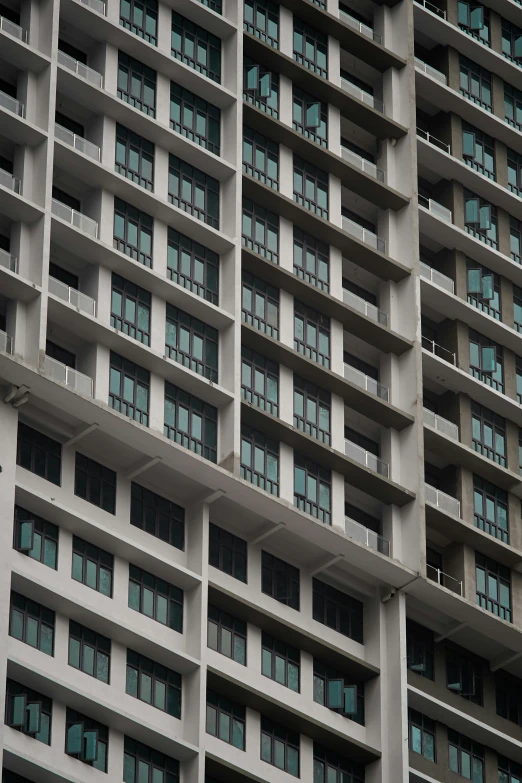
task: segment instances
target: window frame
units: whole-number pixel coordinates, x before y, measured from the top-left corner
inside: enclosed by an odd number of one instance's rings
[[[248,403],[264,410],[277,418],[279,414],[279,365],[246,346],[242,344],[241,349],[241,397]],[[263,383],[263,392],[260,391],[259,381]],[[246,378],[245,367],[250,374],[250,378]],[[273,393],[275,386],[275,396]]]
[[[246,584],[248,583],[247,573],[248,571],[248,546],[247,541],[210,521],[209,523],[209,564],[236,579]]]
[[[134,58],[119,50],[118,55],[117,90],[117,97],[151,117],[156,118],[156,102],[157,98],[156,89],[157,76],[155,71]],[[132,87],[138,80],[141,82],[140,95],[132,95]],[[145,98],[146,94],[146,90],[153,91],[154,104],[149,103]],[[124,78],[119,76],[125,71],[127,72],[127,83],[124,87]]]
[[[68,665],[80,672],[92,677],[108,685],[110,684],[111,644],[111,640],[99,633],[90,629],[69,618],[68,653]],[[85,658],[85,648],[88,647],[93,650],[93,672],[88,671],[84,666]],[[71,645],[73,639],[78,645],[78,666],[71,662],[73,656]],[[104,657],[106,659],[107,669],[107,678],[100,677],[98,674],[103,664]]]
[[[506,491],[490,482],[473,473],[473,497],[474,525],[479,529],[506,544],[509,544],[510,534],[509,503],[509,497]],[[505,511],[505,517],[506,527],[502,526],[499,521],[499,510]],[[477,498],[480,494],[481,499],[482,510],[478,511]],[[489,510],[493,510],[494,518],[490,518]]]
[[[328,149],[328,104],[313,96],[293,84],[292,87],[292,128],[324,149]],[[317,122],[307,123],[308,113],[317,104]]]
[[[125,693],[181,721],[182,712],[182,676],[177,672],[139,653],[127,648]],[[157,702],[157,683],[164,686],[164,707],[159,706]],[[150,701],[143,697],[145,677],[150,679]],[[130,688],[129,670],[135,672],[136,694],[134,688]],[[171,699],[174,704],[174,711],[170,711]]]
[[[129,608],[145,616],[178,633],[183,634],[184,618],[184,590],[134,565],[129,563],[128,592],[128,604]],[[152,594],[152,614],[148,614],[145,610],[145,590]],[[165,623],[160,617],[159,598],[164,602],[165,610]],[[138,608],[132,605],[137,597]]]
[[[279,74],[267,70],[247,57],[244,57],[243,70],[243,100],[251,104],[260,110],[273,117],[279,120]],[[257,87],[253,90],[247,86],[247,70],[257,67],[258,71]],[[269,82],[269,91],[267,95],[261,93],[264,92],[259,88],[260,84],[263,79]]]
[[[111,283],[111,312],[110,321],[111,327],[150,348],[151,328],[151,294],[144,289],[119,275],[113,272]],[[140,327],[140,311],[146,311],[148,322],[147,329]],[[127,317],[127,301],[134,307],[134,321]],[[115,295],[120,297],[120,312],[117,312],[115,305]]]
[[[73,534],[72,559],[71,578],[88,587],[97,591],[109,598],[113,598],[113,587],[114,557],[113,555]],[[94,587],[88,583],[88,569],[86,561],[94,563],[96,568],[96,586]],[[75,556],[82,559],[82,578],[81,580],[74,576],[75,568]],[[100,589],[102,583],[101,576],[102,569],[106,574],[105,579],[110,579],[110,588],[108,592]]]
[[[289,729],[262,715],[261,714],[260,745],[260,756],[261,760],[295,777],[300,778],[300,737],[298,732]],[[277,742],[283,749],[284,759],[283,766],[277,763]],[[290,769],[291,763],[289,760],[289,751],[292,751],[292,756],[297,765],[294,769]],[[267,748],[269,751],[268,755],[266,752]]]
[[[510,569],[485,556],[478,552],[475,552],[476,594],[476,602],[478,606],[509,622],[513,622],[512,597],[511,576]],[[490,589],[493,578],[496,583],[497,595],[501,595],[499,589],[503,586],[509,590],[509,607],[505,606],[502,602],[500,598],[496,599],[490,596]],[[479,590],[479,578],[478,574],[479,570],[484,571],[484,582],[485,590]],[[496,606],[497,611],[493,610]],[[490,604],[492,608],[488,608]]]
[[[294,374],[294,386],[293,395],[294,401],[293,426],[303,432],[328,446],[331,445],[330,433],[331,429],[331,397],[330,393],[323,390],[298,375]],[[325,412],[328,416],[327,429],[321,425],[321,411]],[[300,395],[302,399],[302,408],[300,413],[296,408],[296,395]],[[315,406],[315,422],[309,415],[309,402]]]
[[[147,427],[149,426],[150,388],[150,372],[116,353],[110,351],[108,404],[113,409]],[[132,381],[133,387],[133,400],[125,398],[126,391],[125,386],[128,379]],[[147,394],[147,406],[146,411],[139,402],[140,391]],[[116,373],[119,373],[119,392],[116,392]]]
[[[29,599],[13,590],[11,590],[10,597],[9,620],[9,627],[8,632],[10,636],[54,658],[55,631],[56,619],[55,612],[33,600]],[[22,618],[22,636],[15,636],[13,633],[13,614],[15,610]],[[36,645],[32,645],[27,639],[28,635],[28,621],[31,620],[36,624]],[[46,639],[42,639],[42,627],[45,628]],[[49,650],[43,649],[42,645],[47,647],[50,640]]]
[[[183,161],[177,155],[169,154],[168,183],[168,199],[170,203],[188,214],[218,230],[220,226],[220,185],[219,181],[197,168]],[[203,193],[204,207],[197,206],[198,194]],[[185,187],[190,188],[190,199],[185,198]],[[177,183],[177,188],[172,187]]]
[[[428,760],[437,763],[436,744],[436,732],[435,721],[422,713],[409,707],[408,712],[408,738],[409,750],[414,753],[421,755]],[[413,729],[416,729],[420,736],[420,750],[415,750],[415,742],[413,736]],[[426,744],[426,736],[432,737],[432,754],[429,753],[429,742],[427,749]]]
[[[275,142],[248,126],[244,124],[243,129],[242,152],[242,166],[243,172],[253,177],[274,190],[279,190],[279,144]],[[258,165],[258,153],[263,156],[262,165]],[[251,147],[251,156],[246,155],[246,145]],[[272,173],[270,163],[275,164],[275,169]],[[256,3],[260,0],[252,0]],[[243,197],[243,203],[246,201]]]
[[[332,485],[331,471],[322,467],[312,460],[308,459],[294,451],[294,507],[318,519],[325,524],[331,525]],[[301,473],[304,474],[304,485],[299,477]],[[324,506],[324,500],[328,498],[328,506]],[[300,486],[304,486],[305,493],[300,491]]]
[[[166,381],[164,402],[165,406],[164,436],[184,447],[204,457],[213,463],[217,463],[218,429],[218,409],[199,398]],[[188,430],[179,428],[179,413],[180,405],[187,413],[187,422]],[[199,417],[201,434],[197,438],[193,431],[194,416]]]
[[[212,650],[227,657],[241,665],[247,666],[247,623],[214,606],[209,604],[208,608],[207,623],[207,647]],[[230,655],[223,651],[223,631],[230,635]],[[209,642],[211,641],[210,626],[211,624],[216,626],[215,639],[216,637],[216,647],[212,646]],[[242,656],[236,657],[237,650],[242,650]]]
[[[185,549],[185,508],[144,487],[136,482],[132,481],[131,488],[130,524],[182,551]],[[150,529],[154,525],[154,532]]]
[[[363,602],[336,588],[318,579],[313,576],[312,605],[312,614],[313,620],[359,643],[364,643],[364,607]],[[331,623],[333,611],[335,615],[335,622]]]
[[[13,538],[13,548],[17,551],[30,557],[34,560],[56,570],[58,562],[59,532],[58,526],[27,510],[15,504],[14,513]],[[22,523],[32,523],[31,548],[20,548],[21,543],[21,538],[20,527]],[[46,549],[50,547],[50,554],[53,555],[54,565],[46,561]],[[36,547],[35,538],[39,537],[39,545]],[[39,550],[40,554],[39,557],[35,557]],[[50,545],[54,543],[54,550]]]
[[[296,693],[300,693],[300,650],[288,645],[284,642],[280,641],[264,631],[262,631],[261,644],[261,674]],[[290,683],[292,678],[290,673],[293,667],[297,678],[296,683],[297,687],[293,687]],[[279,677],[281,664],[278,664],[278,659],[282,661],[283,671],[283,677]],[[271,673],[267,673],[269,669]]]
[[[292,44],[293,58],[296,62],[312,71],[314,73],[324,79],[328,79],[328,36],[304,22],[294,14],[293,21],[293,27]],[[301,36],[301,45],[299,45],[297,36]],[[310,46],[314,50],[310,53]],[[321,60],[324,56],[324,62]]]
[[[219,331],[206,323],[175,306],[167,302],[166,307],[165,348],[165,356],[171,360],[206,378],[213,383],[218,383],[219,359]],[[182,336],[188,334],[188,350],[184,350],[181,346]],[[169,326],[174,327],[175,337],[175,343],[169,342]],[[201,343],[201,357],[196,356],[195,342]],[[212,361],[212,351],[214,355],[214,361]]]
[[[247,198],[242,198],[241,225],[241,238],[243,246],[274,263],[279,265],[279,215],[264,208]]]
[[[162,780],[168,783],[180,783],[180,765],[179,761],[125,735],[124,740],[123,767],[123,783],[145,783],[139,773],[143,770],[143,765],[148,766],[148,778],[147,783],[155,783],[154,769],[161,770]],[[132,774],[130,772],[132,766]]]
[[[278,289],[266,283],[261,279],[244,270],[242,270],[242,297],[241,301],[242,313],[242,321],[275,339],[279,339],[280,298]],[[262,299],[264,316],[258,315],[257,306]],[[248,301],[245,302],[245,291],[249,291],[250,305],[248,309]]]
[[[170,87],[170,128],[214,154],[220,157],[221,139],[221,110],[217,107],[171,80]],[[205,125],[205,134],[198,130],[198,121],[202,117]],[[179,121],[173,114],[173,105],[179,105]],[[192,126],[187,125],[185,121],[192,113]],[[214,142],[210,138],[214,136]]]
[[[452,729],[448,729],[448,762],[450,770],[461,776],[478,783],[475,779],[475,759],[480,762],[482,770],[482,778],[481,783],[484,783],[484,772],[485,768],[484,747]],[[463,775],[463,758],[464,754],[470,758],[470,776]],[[452,748],[454,748],[455,752],[452,760]]]
[[[221,39],[177,12],[172,11],[171,32],[171,56],[215,82],[221,85],[221,58],[222,44]],[[192,37],[193,55],[188,54],[187,41]],[[199,57],[199,51],[205,49],[204,63]],[[179,37],[180,46],[175,45],[175,36]]]
[[[17,682],[11,678],[7,676],[6,683],[4,718],[5,725],[22,734],[50,746],[52,735],[52,711],[53,703],[52,699]],[[22,702],[25,719],[23,724],[13,722],[10,716],[14,698],[22,698]],[[38,731],[30,731],[28,710],[30,706],[38,706]],[[2,780],[4,780],[5,770]]]
[[[330,275],[329,246],[302,231],[294,225],[293,246],[293,271],[297,277],[327,293],[330,289]]]
[[[331,323],[329,317],[311,308],[294,298],[294,337],[293,344],[294,350],[314,362],[330,370],[331,338]],[[311,338],[311,332],[315,332],[315,344]],[[301,326],[301,335],[299,331],[299,322]]]
[[[19,420],[17,434],[16,464],[25,469],[56,485],[61,487],[61,476],[62,446],[60,442],[31,427]],[[43,452],[45,465],[43,470],[37,470],[38,451]],[[29,449],[28,460],[23,457],[23,448]],[[57,462],[53,469],[52,462]]]
[[[294,153],[293,160],[293,200],[301,206],[313,212],[325,220],[329,220],[329,177],[328,173],[303,160]],[[319,196],[321,193],[325,194],[325,206],[320,203]],[[309,192],[308,183],[313,189],[313,195]]]
[[[139,0],[139,3],[134,0],[120,0],[120,16],[119,21],[120,25],[134,34],[143,39],[153,46],[157,46],[157,35],[158,5],[157,0]],[[141,10],[146,25],[138,24],[135,20],[136,5],[141,6]],[[122,10],[122,6],[125,1],[129,6],[129,16],[124,16]],[[154,21],[153,31],[147,30],[149,18]]]
[[[279,5],[268,0],[244,0],[243,9],[243,28],[244,30],[275,49],[279,49]],[[261,25],[261,21],[264,17],[264,26]],[[247,13],[247,8],[252,11]]]
[[[241,424],[241,433],[240,472],[240,477],[272,495],[279,497],[280,479],[280,472],[279,443],[268,437],[263,433],[247,425]],[[261,472],[258,461],[259,456],[263,458],[263,467]],[[278,474],[274,477],[271,468],[275,466]],[[249,448],[250,453],[246,454]]]
[[[155,144],[117,122],[116,127],[115,154],[115,171],[144,189],[153,192],[154,188],[154,172]],[[138,169],[132,168],[131,152],[138,156]],[[144,170],[144,162],[150,163],[150,176],[146,176]],[[119,156],[119,146],[124,149],[124,162],[118,160]],[[134,0],[121,0],[121,2],[128,2],[134,4]],[[145,0],[145,4],[151,1]]]
[[[215,692],[215,691],[207,687],[206,704],[206,733],[218,739],[227,743],[240,750],[245,751],[246,747],[245,739],[246,729],[246,710],[244,706]],[[228,732],[229,740],[221,736],[222,721],[221,715],[228,717]],[[209,719],[209,711],[214,711],[215,715],[215,733],[209,730],[213,721]],[[235,733],[236,729],[238,733],[237,737],[242,739],[241,745],[235,742]],[[223,721],[223,729],[227,722]]]
[[[117,472],[90,458],[76,450],[75,455],[75,476],[74,495],[115,516],[116,514]],[[99,496],[97,503],[96,490],[97,483]],[[80,476],[84,476],[84,482],[81,481]]]
[[[117,250],[152,270],[154,245],[153,238],[153,230],[154,222],[153,217],[115,196],[114,203],[113,247]],[[142,240],[146,236],[150,244],[146,251],[145,246],[142,250]],[[122,223],[123,235],[117,234],[117,221]],[[137,244],[131,241],[131,228],[136,232]]]
[[[174,229],[169,226],[168,231],[167,254],[167,278],[184,288],[215,305],[219,305],[219,258],[217,254]],[[196,268],[198,262],[203,268],[203,281],[197,281]],[[171,258],[170,249],[175,253],[177,266],[170,264]],[[188,261],[190,268],[188,275],[183,269],[183,265]],[[215,277],[211,282],[209,271],[212,267]]]
[[[300,569],[289,563],[262,549],[261,566],[261,592],[279,602],[297,611],[300,611]],[[282,589],[285,595],[278,597]]]
[[[108,728],[102,724],[68,707],[67,706],[66,711],[65,746],[65,753],[70,756],[102,772],[107,773],[107,765],[109,741],[109,735]],[[83,748],[85,737],[85,732],[96,733],[96,741],[97,755],[95,759],[91,760],[80,757],[86,754],[84,750],[74,752],[68,750],[69,742],[69,733],[72,728],[79,725],[81,726],[81,735],[80,742]],[[98,756],[100,745],[105,747],[103,758],[100,760]]]

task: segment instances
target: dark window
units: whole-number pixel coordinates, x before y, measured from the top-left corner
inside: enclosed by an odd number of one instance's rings
[[[148,746],[125,735],[124,742],[124,752],[123,779],[124,783],[160,783],[179,783],[179,761],[153,749]]]
[[[293,84],[293,93],[292,128],[326,149],[328,145],[328,134],[327,130],[328,126],[328,105],[317,98],[309,94],[304,92]]]
[[[326,220],[328,219],[328,173],[322,170],[294,155],[293,196],[294,200],[300,205],[310,210]]]
[[[311,383],[298,376],[294,375],[294,411],[293,422],[294,427],[330,446],[330,393],[323,391]]]
[[[345,451],[348,456],[366,465],[381,474],[387,476],[388,470],[387,464],[380,460],[380,444],[359,432],[345,425],[344,431],[345,439],[349,443],[345,443]]]
[[[214,228],[219,229],[219,182],[202,171],[182,161],[174,155],[169,155],[169,171],[168,186],[169,202],[206,223]]]
[[[246,651],[247,629],[246,623],[213,606],[209,605],[208,610],[207,639],[207,646],[211,649],[230,658],[243,665],[246,665]]]
[[[209,326],[198,319],[167,303],[166,319],[165,356],[216,383],[218,379],[218,346],[219,332],[214,328]]]
[[[266,185],[278,191],[279,183],[279,145],[251,128],[247,126],[243,126],[243,171]]]
[[[245,583],[247,582],[247,541],[212,523],[209,523],[209,564]]]
[[[491,46],[490,38],[489,15],[489,11],[482,6],[471,2],[466,2],[463,0],[459,0],[457,5],[458,7],[458,21],[459,27],[469,35],[488,47]]]
[[[329,246],[309,235],[294,226],[293,251],[293,268],[294,272],[298,277],[328,293],[329,291]]]
[[[60,363],[75,370],[76,364],[76,358],[75,354],[49,340],[46,340],[46,355]]]
[[[290,607],[299,611],[300,597],[300,578],[299,569],[280,559],[262,550],[262,592],[270,596],[276,600]]]
[[[277,417],[279,409],[279,369],[278,365],[249,348],[242,346],[241,353],[242,366],[241,377],[241,395],[243,399]]]
[[[23,552],[32,558],[54,569],[57,569],[57,561],[58,539],[59,530],[57,526],[19,506],[15,506],[14,547],[17,551]]]
[[[2,783],[34,783],[28,779],[9,770],[4,767],[2,770]]]
[[[120,25],[151,44],[157,46],[157,30],[158,8],[157,0],[120,0]]]
[[[5,725],[15,729],[26,735],[47,745],[51,745],[52,700],[45,696],[23,685],[8,678],[6,682],[5,717]],[[5,781],[4,775],[1,780]]]
[[[185,511],[182,507],[143,487],[132,481],[131,492],[131,503],[130,524],[140,529],[179,549],[184,550]]]
[[[520,91],[508,84],[504,83],[504,97],[505,121],[512,126],[517,128],[518,130],[522,130],[522,91]]]
[[[498,249],[497,211],[496,207],[468,190],[464,190],[464,227],[466,232],[493,248]]]
[[[87,56],[85,52],[78,48],[61,38],[58,38],[58,49],[79,62],[87,66]]]
[[[492,102],[491,73],[473,62],[460,55],[460,93],[469,100],[473,101],[489,112],[492,112]]]
[[[482,382],[503,393],[504,393],[504,388],[502,347],[471,329],[469,329],[470,374]]]
[[[294,16],[293,45],[293,58],[300,64],[305,66],[321,77],[327,78],[328,48],[328,36],[315,29]]]
[[[66,742],[65,753],[103,772],[107,773],[108,739],[108,727],[95,721],[74,710],[67,708],[66,715]]]
[[[69,665],[105,683],[109,683],[110,673],[111,639],[104,636],[85,627],[70,619],[69,624],[69,646],[68,659]]]
[[[154,173],[154,144],[123,126],[117,123],[116,132],[115,171],[136,184],[150,191],[153,191]],[[123,3],[129,0],[122,0]]]
[[[62,282],[66,285],[76,290],[79,290],[79,280],[78,276],[50,261],[49,266],[49,275],[54,278]]]
[[[522,778],[522,765],[517,762],[511,761],[504,757],[499,755],[498,758],[498,783],[519,783]]]
[[[519,66],[521,65],[522,51],[522,29],[506,19],[502,18],[501,20],[502,38],[502,52],[503,56],[515,64]]]
[[[379,370],[358,357],[345,351],[344,350],[343,359],[344,363],[352,367],[377,382],[379,378]]]
[[[330,319],[318,312],[294,299],[294,349],[313,361],[318,363],[329,369],[330,365]]]
[[[129,579],[128,602],[129,607],[180,633],[183,633],[183,590],[129,563]]]
[[[75,474],[75,495],[101,508],[111,514],[115,514],[116,498],[116,472],[81,454],[76,451]]]
[[[483,175],[495,181],[495,158],[494,139],[473,126],[463,121],[462,124],[462,151],[464,162],[469,166]]]
[[[514,327],[517,331],[522,332],[522,289],[515,285],[513,285],[513,293],[514,315]]]
[[[314,764],[313,777],[314,783],[364,783],[365,779],[365,770],[363,765],[342,757],[335,752],[326,749],[314,742]]]
[[[61,444],[55,440],[19,421],[18,426],[17,453],[17,465],[18,465],[59,486],[61,482]]]
[[[17,89],[16,85],[14,85],[0,78],[0,91],[7,95],[16,99],[17,93]],[[61,47],[61,43],[59,39],[59,50]]]
[[[145,290],[113,272],[112,277],[111,318],[111,326],[150,347],[151,294]]]
[[[500,277],[485,267],[479,266],[475,262],[467,261],[467,290],[468,294],[467,299],[469,303],[497,320],[501,320],[500,285]]]
[[[406,630],[407,634],[407,667],[412,671],[430,680],[434,680],[434,635],[432,631],[410,620],[407,620]]]
[[[448,729],[448,737],[449,769],[459,775],[476,783],[483,783],[484,779],[484,747],[477,743],[451,729]]]
[[[449,690],[478,705],[483,707],[483,697],[482,664],[476,659],[460,650],[449,647],[446,650],[446,683]]]
[[[522,727],[522,681],[502,671],[495,676],[496,696],[496,714]]]
[[[170,439],[213,462],[217,462],[217,408],[165,381],[164,422],[164,435]]]
[[[84,138],[85,134],[84,126],[74,120],[70,118],[58,111],[55,111],[55,123],[68,130],[72,133],[79,137]]]
[[[263,631],[262,636],[262,673],[263,675],[296,692],[300,692],[300,650],[290,646],[283,642],[276,639]]]
[[[185,64],[218,83],[221,83],[221,40],[217,37],[192,22],[183,16],[173,11],[172,16],[171,51],[171,55]]]
[[[519,264],[522,264],[522,223],[514,218],[510,216],[510,256],[512,260]]]
[[[299,733],[286,728],[261,715],[261,760],[262,760],[296,777],[300,775],[299,749],[300,741]]]
[[[272,73],[249,58],[245,56],[244,61],[243,88],[243,99],[276,119],[279,119],[279,75],[276,73]]]
[[[275,339],[279,339],[279,290],[267,284],[259,278],[252,275],[248,272],[242,271],[242,321],[260,330]]]
[[[511,588],[510,569],[476,552],[475,556],[476,564],[476,601],[477,605],[507,621],[512,623],[511,598]]]
[[[244,11],[243,22],[244,30],[255,36],[265,43],[277,49],[278,45],[279,21],[279,5],[268,0],[244,0]]]
[[[4,17],[8,20],[19,26],[20,26],[20,14],[16,11],[7,6],[0,2],[0,15]]]
[[[243,424],[241,428],[241,453],[240,476],[244,479],[275,496],[279,496],[279,444],[261,432]]]
[[[219,305],[219,258],[217,254],[182,234],[169,227],[168,232],[167,263],[167,277],[171,280],[197,295],[216,305]]]
[[[362,725],[365,723],[364,702],[364,687],[362,683],[357,684],[353,677],[347,677],[330,666],[314,658],[313,677],[313,701],[318,703]]]
[[[413,709],[408,709],[408,716],[409,749],[415,753],[422,755],[429,760],[435,762],[435,723],[432,719]]]
[[[32,600],[26,598],[18,593],[11,591],[9,635],[51,656],[54,656],[54,644],[55,612]]]
[[[156,114],[156,71],[120,51],[118,62],[118,73],[117,96],[139,110],[154,118]]]
[[[508,186],[509,190],[519,196],[522,194],[522,155],[508,147],[507,152],[508,180]]]
[[[518,403],[521,404],[522,402],[522,359],[519,357],[515,357],[516,361],[516,398]]]
[[[110,360],[109,404],[113,409],[148,427],[149,419],[149,402],[150,372],[111,351]]]
[[[85,541],[77,536],[73,536],[72,574],[72,578],[108,597],[112,597],[112,586],[114,561],[113,555]]]
[[[207,689],[206,717],[206,732],[211,735],[241,750],[245,751],[245,730],[246,712],[245,707],[218,694],[212,690]]]
[[[474,474],[473,479],[474,507],[474,518],[475,526],[481,530],[507,544],[509,540],[508,492]]]
[[[127,648],[126,685],[126,693],[177,718],[181,718],[181,685],[182,679],[180,674],[143,656]]]
[[[313,578],[313,619],[358,642],[363,643],[363,603],[341,591],[315,578]]]
[[[317,518],[325,524],[331,524],[331,471],[294,452],[294,507]]]
[[[216,155],[220,155],[220,109],[204,100],[188,90],[171,81],[170,104],[170,127],[190,140],[198,144]]]
[[[114,202],[114,230],[113,247],[147,267],[152,269],[153,221],[152,217],[120,199],[115,197]]]

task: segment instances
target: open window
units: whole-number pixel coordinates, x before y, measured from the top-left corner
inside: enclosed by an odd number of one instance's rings
[[[482,269],[478,268],[467,269],[467,277],[468,293],[477,296],[483,300],[490,300],[494,298],[494,277],[492,273],[483,274]]]
[[[7,724],[11,727],[21,729],[24,734],[31,735],[35,735],[40,732],[41,722],[41,704],[38,702],[28,702],[26,694],[10,695],[9,698]]]
[[[271,72],[262,72],[259,65],[256,64],[252,65],[246,65],[244,68],[244,90],[247,92],[255,92],[261,97],[270,97],[271,93]]]
[[[469,661],[464,661],[452,660],[447,662],[447,688],[452,691],[464,697],[473,697],[476,695],[475,690],[475,679],[473,667]]]
[[[84,730],[83,723],[76,723],[69,726],[67,732],[66,753],[76,757],[83,761],[89,762],[98,760],[98,731],[95,729]]]
[[[474,159],[476,155],[476,144],[475,133],[469,131],[463,130],[463,157],[466,158]]]
[[[330,709],[338,709],[342,711],[344,715],[349,716],[357,715],[357,685],[346,685],[343,679],[327,679],[326,688],[326,706]]]
[[[458,5],[458,22],[472,31],[482,30],[484,27],[484,10],[482,6],[472,6],[470,3],[459,0]]]
[[[316,128],[320,126],[321,105],[319,101],[315,101],[311,102],[305,102],[305,109],[304,126],[307,128]]]
[[[426,670],[426,663],[425,648],[423,644],[412,643],[410,647],[410,654],[408,658],[408,668],[413,671],[419,673],[424,673]]]
[[[34,520],[17,520],[15,524],[15,549],[20,552],[28,552],[32,550],[34,546],[34,534],[35,524]]]
[[[481,368],[482,372],[487,373],[494,373],[496,370],[496,350],[495,346],[481,346]]]
[[[465,223],[481,231],[488,231],[491,227],[491,205],[481,205],[479,198],[471,198],[466,200],[465,205]]]

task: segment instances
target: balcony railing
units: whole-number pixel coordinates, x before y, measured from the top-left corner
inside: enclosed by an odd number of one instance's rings
[[[344,303],[359,311],[371,319],[383,325],[387,326],[388,322],[388,316],[386,312],[380,310],[369,302],[346,289],[343,289],[343,299]]]
[[[432,3],[428,2],[428,0],[414,0],[415,3],[423,7],[430,12],[438,16],[443,19],[446,19],[446,12],[436,6]]]
[[[12,36],[25,43],[28,43],[28,38],[27,31],[18,25],[9,20],[2,16],[0,16],[0,30]]]
[[[449,293],[454,294],[454,281],[447,276],[439,272],[422,261],[420,263],[420,271],[421,277],[429,280],[436,285],[448,291]]]
[[[54,215],[69,223],[85,233],[97,239],[98,233],[98,223],[87,216],[71,208],[67,205],[53,197],[52,202],[52,211]]]
[[[447,84],[447,78],[445,74],[439,71],[433,67],[429,65],[417,57],[415,57],[415,67],[430,77],[435,79],[444,84]]]
[[[67,302],[79,310],[91,316],[95,317],[96,313],[96,303],[94,299],[79,291],[50,276],[49,279],[49,292],[54,295]]]
[[[0,168],[0,185],[9,189],[13,191],[18,194],[22,193],[21,192],[21,181],[4,169]]]
[[[425,497],[427,502],[435,506],[445,512],[460,518],[460,504],[459,500],[445,493],[426,483],[425,486]]]
[[[106,6],[104,0],[81,0],[79,1],[101,14],[105,16],[106,14]]]
[[[358,99],[381,113],[384,113],[384,104],[380,101],[376,99],[371,95],[346,79],[341,78],[341,88]]]
[[[24,104],[19,101],[6,93],[0,90],[0,106],[17,115],[23,117],[25,113]]]
[[[389,465],[385,462],[377,457],[375,455],[349,440],[345,439],[345,455],[356,461],[373,471],[387,478],[389,477]]]
[[[75,391],[88,396],[93,397],[93,380],[89,377],[47,355],[46,354],[44,362],[44,371],[54,380],[64,384]]]
[[[373,163],[365,159],[361,156],[345,147],[341,146],[341,156],[351,164],[364,172],[380,181],[385,182],[385,175],[383,170],[379,168]]]
[[[374,32],[372,28],[362,23],[345,11],[340,9],[340,19],[370,39],[375,41],[380,44],[382,44],[382,36]]]
[[[0,329],[0,351],[5,353],[12,354],[12,337]]]
[[[434,146],[440,149],[449,154],[451,154],[451,147],[428,132],[424,130],[417,127],[417,136],[418,136]]]
[[[422,336],[422,347],[426,350],[430,352],[448,362],[456,366],[456,354],[441,346],[434,341],[429,338]]]
[[[0,249],[0,266],[16,274],[18,273],[18,259],[14,256],[6,251]]]
[[[101,157],[100,147],[95,144],[76,134],[56,123],[55,126],[55,137],[73,147],[79,152],[88,156],[97,161],[100,161]]]
[[[356,237],[365,243],[373,247],[382,253],[386,253],[386,241],[369,230],[364,228],[359,224],[349,218],[342,216],[342,227],[344,231]]]
[[[90,82],[99,88],[103,88],[103,76],[95,70],[84,64],[60,50],[58,50],[58,62],[65,67],[75,73],[82,78]]]
[[[427,564],[427,575],[429,579],[436,582],[440,585],[462,596],[462,581],[458,580],[435,567],[431,565]]]
[[[348,364],[344,364],[344,378],[364,389],[368,392],[388,402],[389,400],[389,392],[388,388],[378,382],[374,379],[357,369]]]
[[[345,535],[350,538],[386,556],[390,556],[390,546],[389,541],[363,525],[348,517],[345,517]]]
[[[458,441],[459,439],[459,429],[457,425],[452,422],[433,412],[426,408],[423,408],[423,420],[426,425]]]
[[[418,199],[419,205],[427,209],[437,217],[447,222],[452,223],[452,211],[432,199],[419,194]]]

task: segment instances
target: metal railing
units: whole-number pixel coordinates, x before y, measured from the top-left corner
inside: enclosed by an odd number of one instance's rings
[[[419,194],[418,199],[420,205],[427,209],[437,217],[447,222],[452,223],[452,211],[432,199]]]
[[[458,441],[459,439],[459,429],[457,425],[450,421],[426,408],[423,408],[423,420],[426,425]]]
[[[104,0],[81,0],[79,1],[101,14],[105,16],[106,14],[106,6]]]
[[[82,78],[92,83],[99,88],[103,88],[103,76],[95,70],[84,64],[60,50],[58,50],[58,62],[65,67],[75,73]]]
[[[345,455],[353,459],[373,471],[387,478],[389,477],[389,465],[370,452],[349,440],[345,438]]]
[[[0,106],[15,114],[19,116],[24,117],[25,113],[25,109],[24,104],[19,101],[6,93],[0,90]]]
[[[346,79],[341,77],[341,88],[363,102],[381,113],[384,113],[384,104],[365,91],[350,82]]]
[[[350,538],[370,548],[387,556],[390,556],[390,545],[388,540],[356,521],[348,517],[345,517],[345,535]]]
[[[381,252],[386,253],[386,241],[378,236],[370,230],[364,228],[359,224],[349,218],[342,216],[342,227],[344,231],[352,235]]]
[[[351,164],[366,173],[378,180],[384,182],[385,180],[385,174],[383,170],[379,168],[373,163],[365,159],[361,156],[345,147],[341,146],[341,156]]]
[[[416,131],[418,136],[426,141],[432,145],[440,149],[449,154],[451,154],[451,149],[450,145],[442,141],[435,137],[427,131],[417,127]]]
[[[357,369],[348,364],[344,364],[344,378],[364,389],[368,392],[386,401],[389,401],[389,392],[388,388],[378,382],[374,379]]]
[[[415,67],[423,72],[427,75],[433,78],[446,85],[447,83],[447,79],[446,75],[423,61],[419,58],[415,56]]]
[[[343,289],[343,302],[347,304],[365,315],[371,319],[383,325],[388,326],[388,314],[385,312],[380,310],[375,306],[350,291],[346,289]]]
[[[433,283],[446,290],[450,293],[454,295],[454,281],[450,278],[434,269],[424,262],[420,261],[420,271],[421,277],[428,279]]]
[[[93,143],[63,127],[57,123],[55,123],[55,137],[67,144],[73,147],[78,151],[88,156],[97,161],[100,161],[101,157],[100,147]]]
[[[460,501],[457,499],[439,490],[427,483],[425,483],[425,497],[427,502],[435,506],[445,512],[460,518]]]
[[[461,580],[458,580],[435,567],[431,565],[427,564],[427,575],[429,579],[436,582],[440,585],[462,596],[462,592],[463,584]]]
[[[438,16],[443,19],[446,19],[446,12],[427,0],[414,0],[415,3],[423,7],[428,11]]]
[[[16,274],[18,273],[18,259],[14,256],[6,251],[0,249],[0,266]]]
[[[429,338],[422,336],[422,347],[426,350],[430,352],[448,362],[456,366],[456,354],[445,348]]]
[[[0,30],[12,36],[25,43],[29,42],[28,41],[28,36],[27,31],[18,25],[9,20],[2,16],[0,16]]]
[[[339,9],[340,11],[340,18],[352,27],[370,39],[382,45],[382,36],[374,32],[372,28],[360,22],[344,10]]]
[[[13,191],[18,194],[22,193],[21,192],[21,181],[4,169],[0,168],[0,185],[9,189]]]
[[[87,396],[93,397],[93,380],[89,377],[47,355],[44,360],[44,371],[54,380],[64,384],[76,391]]]
[[[91,316],[96,317],[96,303],[94,299],[83,293],[50,276],[49,279],[49,293],[50,293],[67,302],[79,310],[86,313]]]
[[[85,233],[97,238],[98,234],[98,223],[87,216],[71,208],[67,205],[53,197],[52,202],[52,211],[54,215],[69,223]]]
[[[13,350],[13,345],[11,336],[4,331],[0,330],[0,351],[5,353],[12,354]]]

